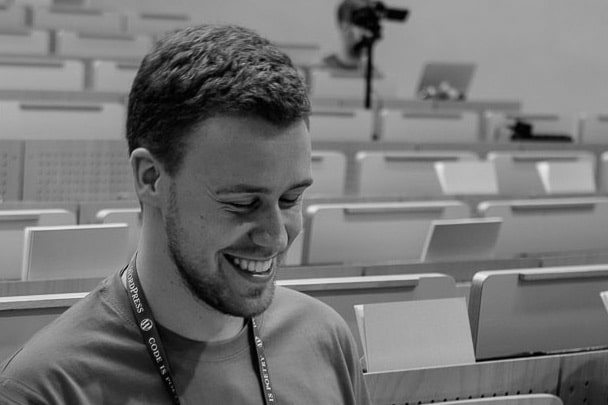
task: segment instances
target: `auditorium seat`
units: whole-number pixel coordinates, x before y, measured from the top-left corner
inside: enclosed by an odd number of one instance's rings
[[[557,396],[550,394],[522,394],[524,395],[500,396],[485,398],[466,399],[442,402],[443,405],[563,405],[563,401]]]
[[[8,32],[0,31],[0,55],[35,55],[40,56],[49,54],[51,49],[51,36],[49,31],[26,29]]]
[[[54,44],[55,42],[54,54],[61,56],[79,58],[88,58],[131,61],[138,62],[152,47],[152,37],[144,35],[131,36],[123,34],[105,35],[84,34],[70,31],[57,31],[54,36]]]
[[[587,114],[589,113],[579,115],[579,126],[581,143],[586,144],[604,144],[608,143],[608,114]]]
[[[372,136],[374,121],[373,111],[361,109],[349,109],[317,110],[313,110],[310,117],[310,130],[313,143],[316,141],[356,141],[367,142],[372,140]]]
[[[99,278],[107,276],[123,267],[129,258],[128,245],[128,225],[124,223],[113,223],[115,224],[43,226],[26,227],[23,248],[23,259],[21,271],[21,280],[30,280],[59,279],[80,278]]]
[[[511,128],[517,121],[531,125],[531,133],[535,136],[539,137],[556,135],[565,137],[563,141],[579,142],[579,130],[578,121],[574,115],[568,114],[540,113],[529,112],[505,113],[492,112],[485,114],[486,139],[491,142],[509,142],[513,131]],[[524,141],[533,139],[523,139]]]
[[[493,162],[485,160],[481,161],[467,160],[459,161],[445,161],[435,162],[434,166],[443,195],[447,196],[482,195],[498,195],[498,185],[495,167]]]
[[[467,204],[457,201],[417,201],[419,202],[353,203],[335,203],[313,204],[306,209],[304,215],[304,229],[302,245],[302,264],[359,263],[366,263],[404,261],[416,261],[420,259],[427,232],[433,219],[452,219],[469,217],[470,211]]]
[[[96,222],[103,224],[126,223],[128,227],[127,254],[127,258],[129,258],[136,252],[141,230],[141,209],[139,208],[107,208],[99,211],[96,216]]]
[[[5,139],[38,140],[49,139],[55,140],[78,139],[123,139],[124,135],[125,105],[115,102],[105,102],[101,103],[87,102],[33,101],[22,102],[10,100],[0,100],[0,138]]]
[[[352,72],[321,68],[313,68],[310,72],[310,78],[311,84],[310,94],[312,98],[322,98],[359,100],[363,107],[366,94],[366,83],[364,74],[360,71]],[[397,92],[396,87],[391,85],[387,80],[377,75],[373,80],[372,99],[377,99],[383,97],[395,97]]]
[[[570,389],[580,390],[576,396],[581,399],[588,394],[588,387],[582,384],[573,386],[564,385],[560,387],[560,356],[542,356],[533,358],[510,359],[499,361],[487,361],[454,366],[425,368],[388,372],[368,373],[364,375],[372,402],[376,404],[413,404],[445,403],[449,401],[458,402],[476,398],[491,398],[505,396],[509,397],[533,393],[547,393],[558,394],[561,387],[566,397],[571,395]],[[578,404],[583,402],[572,402],[572,404]]]
[[[477,153],[469,151],[458,150],[454,151],[359,151],[355,157],[356,165],[358,194],[362,196],[400,196],[416,198],[424,198],[440,196],[443,194],[434,166],[434,162],[447,161],[475,161],[479,159]]]
[[[597,190],[595,178],[595,166],[592,160],[578,160],[576,161],[550,161],[538,162],[536,165],[544,190],[546,194],[594,194]]]
[[[20,347],[39,330],[51,322],[89,292],[78,292],[76,293],[48,294],[42,295],[0,297],[0,331],[0,364]]]
[[[290,57],[294,65],[307,68],[312,64],[319,60],[320,58],[321,47],[316,43],[302,42],[274,42],[278,47]],[[308,74],[308,69],[306,71]]]
[[[576,150],[528,150],[524,151],[492,151],[487,154],[487,160],[494,162],[496,169],[499,191],[501,195],[517,197],[524,197],[546,195],[548,191],[544,186],[536,164],[541,162],[556,163],[562,163],[589,162],[592,168],[592,172],[595,173],[596,158],[594,154],[588,151]],[[590,179],[586,179],[587,185]],[[596,181],[593,177],[592,181]]]
[[[478,206],[478,211],[481,216],[488,217],[499,217],[503,219],[495,249],[495,257],[499,259],[526,256],[541,256],[545,254],[550,254],[591,250],[608,250],[608,197],[581,197],[579,198],[562,198],[519,200],[497,200],[481,202]]]
[[[90,81],[89,85],[91,90],[102,92],[114,92],[126,94],[129,92],[134,78],[138,69],[139,65],[135,63],[122,62],[106,60],[96,60],[91,62]]]
[[[25,7],[20,6],[13,4],[9,1],[0,2],[0,23],[1,31],[7,33],[23,31],[27,28],[27,11]]]
[[[79,60],[66,60],[43,58],[6,57],[0,56],[0,90],[50,91],[83,91],[85,82],[85,67],[83,62]]]
[[[587,266],[551,267],[537,269],[499,270],[478,272],[473,278],[471,286],[469,310],[477,360],[485,360],[494,358],[515,357],[576,351],[583,349],[595,349],[608,347],[608,316],[599,294],[608,288],[608,264]]]
[[[37,201],[59,201],[128,200],[135,200],[131,168],[127,156],[125,140],[32,140],[25,143],[25,159],[23,179],[23,199]]]
[[[197,22],[191,20],[191,16],[186,13],[176,13],[173,11],[168,10],[161,13],[157,12],[155,13],[147,12],[129,11],[125,12],[126,20],[126,33],[130,35],[148,35],[157,36],[164,33],[192,25]]]
[[[35,29],[48,30],[63,30],[90,34],[111,35],[115,35],[124,31],[125,21],[125,17],[121,13],[81,7],[63,7],[53,6],[49,7],[39,6],[29,8],[31,11],[31,24]]]
[[[76,224],[76,213],[63,209],[0,209],[0,255],[2,259],[0,271],[0,279],[7,280],[17,280],[21,278],[21,274],[23,247],[25,228],[29,226],[41,226],[72,225]]]
[[[479,141],[479,122],[478,115],[473,112],[459,112],[428,110],[383,110],[381,117],[381,134],[380,139],[387,141],[418,143],[475,143]]]
[[[133,209],[139,209],[141,204],[135,199],[116,199],[112,200],[98,200],[80,201],[78,204],[78,224],[91,224],[98,223],[98,215],[101,210],[112,210],[116,209],[120,210],[125,209],[130,209],[126,211]],[[113,210],[108,212],[114,212]]]
[[[346,157],[343,153],[336,151],[330,151],[312,150],[311,162],[312,174],[314,181],[311,187],[306,190],[306,197],[323,196],[343,196],[345,193],[346,167]]]

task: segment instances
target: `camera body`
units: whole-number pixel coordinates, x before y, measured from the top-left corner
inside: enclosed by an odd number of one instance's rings
[[[381,28],[380,24],[380,20],[385,19],[391,21],[404,22],[410,12],[406,9],[401,9],[388,7],[380,1],[375,1],[352,11],[350,20],[353,24],[368,30],[374,34],[379,34]]]

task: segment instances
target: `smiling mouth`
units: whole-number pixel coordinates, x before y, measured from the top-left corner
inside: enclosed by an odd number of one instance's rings
[[[224,257],[232,264],[236,267],[242,270],[252,274],[264,274],[269,272],[273,268],[276,261],[276,257],[271,258],[266,260],[257,260],[241,258],[227,254],[224,254]]]

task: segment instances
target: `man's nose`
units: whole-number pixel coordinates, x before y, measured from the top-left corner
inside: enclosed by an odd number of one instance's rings
[[[257,245],[268,249],[275,253],[284,251],[288,245],[287,221],[286,216],[278,206],[270,207],[260,212],[256,219],[256,223],[251,235],[252,241]]]

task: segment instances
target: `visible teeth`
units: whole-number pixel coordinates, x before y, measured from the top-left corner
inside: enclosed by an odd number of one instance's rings
[[[272,267],[273,259],[263,261],[251,260],[240,258],[232,257],[232,262],[243,270],[248,271],[254,273],[262,273],[267,271]]]

